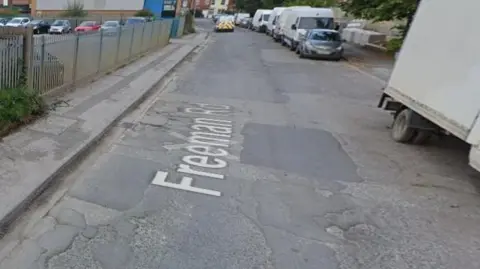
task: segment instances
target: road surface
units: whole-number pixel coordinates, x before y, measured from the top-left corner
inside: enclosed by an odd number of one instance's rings
[[[480,267],[480,198],[477,193],[478,177],[466,164],[466,147],[453,140],[434,141],[429,147],[417,147],[393,143],[389,136],[390,115],[375,108],[383,83],[343,62],[329,62],[301,59],[263,34],[238,29],[233,33],[213,33],[208,45],[181,68],[166,89],[136,117],[128,117],[119,125],[127,131],[110,141],[104,150],[78,173],[72,185],[56,205],[35,226],[25,230],[25,241],[0,264],[0,268],[126,268],[155,268],[198,269],[202,268],[351,269],[457,268],[472,269]],[[211,30],[210,21],[202,21],[201,26]]]

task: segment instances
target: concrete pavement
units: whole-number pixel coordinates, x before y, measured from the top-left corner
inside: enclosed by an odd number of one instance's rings
[[[18,236],[9,236],[4,248],[5,257],[0,268],[137,268],[224,268],[329,269],[478,268],[480,201],[476,188],[478,174],[467,167],[466,150],[454,141],[442,141],[429,147],[416,147],[393,143],[389,137],[390,115],[375,108],[383,83],[351,68],[345,63],[304,60],[269,39],[265,35],[238,29],[233,33],[214,34],[207,47],[178,70],[174,80],[159,90],[164,92],[145,103],[137,115],[124,118],[118,125],[122,132],[110,140],[102,151],[85,161],[83,168],[72,175],[72,185],[63,193],[54,193],[44,212],[25,216],[30,225],[18,228]],[[211,25],[204,20],[204,30]]]
[[[48,116],[16,133],[4,138],[0,147],[0,228],[9,224],[31,201],[40,192],[60,173],[69,167],[74,162],[91,146],[95,144],[112,125],[128,110],[138,104],[163,77],[186,57],[199,45],[205,40],[205,34],[201,34],[183,44],[172,44],[133,63],[83,88],[77,88],[74,92],[63,97],[55,102]]]

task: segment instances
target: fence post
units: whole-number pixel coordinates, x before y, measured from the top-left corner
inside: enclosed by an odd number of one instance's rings
[[[157,40],[157,46],[161,45],[160,44],[160,39],[163,33],[163,28],[166,28],[162,26],[165,24],[161,21],[159,21],[158,24],[160,28],[160,31],[158,31]]]
[[[123,28],[121,25],[117,30],[118,34],[117,32],[117,48],[115,58],[115,64],[118,64],[118,60],[119,56],[121,42],[121,38],[123,30]]]
[[[100,49],[99,53],[99,57],[97,67],[97,73],[100,73],[101,69],[101,67],[103,52],[102,54],[103,48],[103,42],[104,30],[102,29],[100,29],[100,45],[99,49]]]
[[[34,82],[33,75],[34,45],[33,32],[33,28],[30,26],[26,28],[26,29],[23,42],[23,49],[24,61],[25,65],[24,66],[24,70],[26,78],[27,88],[31,90],[33,90],[33,80]]]
[[[42,43],[41,48],[40,71],[39,69],[40,76],[38,85],[38,89],[42,94],[46,87],[45,86],[45,37],[46,36],[42,35],[41,40]]]
[[[135,25],[132,25],[132,35],[130,44],[129,53],[129,60],[132,56],[133,45],[135,30]]]
[[[72,83],[75,84],[77,77],[78,60],[79,52],[79,41],[80,37],[79,34],[76,34],[75,42],[74,47],[74,59],[73,68]]]
[[[140,52],[144,52],[143,45],[144,45],[145,31],[145,30],[147,23],[144,23],[142,26],[142,34],[140,48]]]
[[[154,33],[155,27],[155,22],[151,22],[151,33],[149,43],[148,49],[151,49],[155,47],[153,44],[152,46]]]

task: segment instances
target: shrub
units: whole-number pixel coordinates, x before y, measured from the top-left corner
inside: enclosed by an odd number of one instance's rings
[[[4,16],[8,17],[13,16],[20,14],[18,8],[5,7],[0,7],[0,16]]]
[[[144,10],[140,10],[135,13],[134,16],[139,17],[153,17],[154,15],[152,11],[151,13],[151,11],[147,9],[142,9]]]
[[[32,117],[42,115],[45,111],[45,104],[43,100],[39,94],[34,91],[28,90],[23,87],[21,88],[9,88],[0,90],[0,126],[10,125],[10,124],[22,122]]]
[[[84,10],[84,5],[76,0],[72,1],[74,2],[69,2],[67,5],[67,6],[63,12],[61,14],[62,17],[86,17],[88,14],[88,12]]]
[[[394,53],[398,52],[401,48],[403,43],[403,38],[393,38],[388,41],[386,47],[388,52],[390,53]]]

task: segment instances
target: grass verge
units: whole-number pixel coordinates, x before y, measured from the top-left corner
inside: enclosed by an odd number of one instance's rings
[[[32,90],[29,90],[25,87],[19,87],[15,88],[0,89],[0,137],[4,137],[19,127],[36,119],[44,114],[46,110],[46,106],[41,96],[36,92]]]

